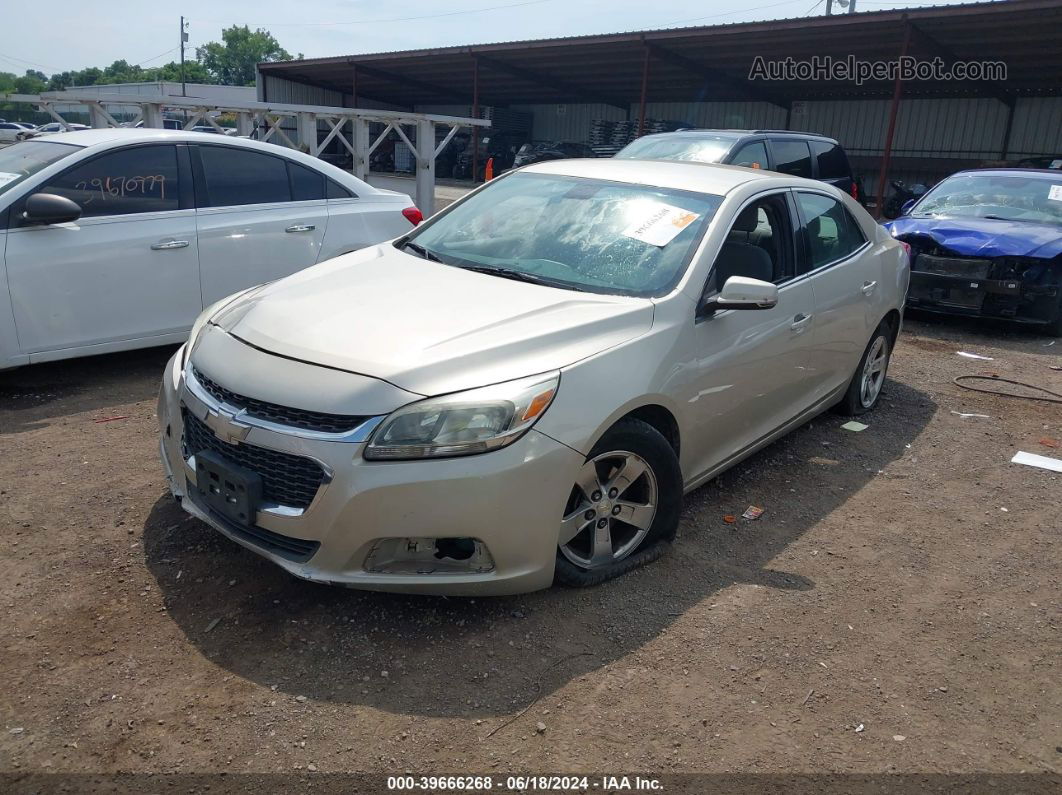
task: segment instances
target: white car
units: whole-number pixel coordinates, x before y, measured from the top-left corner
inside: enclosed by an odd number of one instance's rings
[[[495,594],[600,582],[660,555],[676,532],[683,494],[828,408],[859,415],[877,404],[901,318],[910,272],[908,254],[851,197],[821,182],[731,166],[607,159],[560,160],[528,166],[490,182],[406,235],[220,302],[206,311],[165,371],[158,412],[163,462],[171,490],[188,512],[301,578],[359,588],[456,594]]]
[[[19,140],[29,130],[35,129],[32,125],[16,122],[6,122],[0,122],[0,143],[13,143]]]
[[[203,308],[232,293],[288,275],[322,261],[409,232],[422,217],[407,195],[375,188],[318,159],[283,147],[241,139],[162,130],[100,129],[29,140],[0,150],[0,369],[42,361],[181,342]]]

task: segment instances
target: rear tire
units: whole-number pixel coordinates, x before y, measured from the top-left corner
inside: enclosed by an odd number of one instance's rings
[[[605,582],[661,556],[676,533],[682,501],[682,477],[676,453],[662,434],[647,423],[634,419],[624,419],[607,432],[592,449],[564,508],[555,572],[555,582],[574,587],[585,587]]]
[[[838,413],[849,416],[857,416],[872,410],[879,401],[890,361],[894,338],[893,329],[887,321],[882,321],[875,330],[859,362],[845,395],[835,408]]]

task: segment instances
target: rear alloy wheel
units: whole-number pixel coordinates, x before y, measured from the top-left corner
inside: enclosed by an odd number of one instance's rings
[[[567,585],[583,586],[605,581],[658,557],[675,532],[681,500],[681,477],[676,456],[668,443],[656,429],[639,420],[624,420],[608,433],[594,449],[580,470],[564,510],[560,525],[556,580]]]
[[[873,409],[880,397],[890,361],[892,346],[892,329],[884,320],[877,328],[866,348],[844,397],[838,404],[836,408],[840,413],[848,415],[859,415]]]

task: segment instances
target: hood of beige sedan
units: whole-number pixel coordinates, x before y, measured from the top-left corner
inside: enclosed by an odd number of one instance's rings
[[[225,308],[213,322],[247,344],[282,356],[386,380],[402,389],[426,395],[438,395],[558,369],[646,333],[652,325],[653,303],[647,299],[591,294],[521,282],[427,261],[382,244],[322,263],[255,291]]]

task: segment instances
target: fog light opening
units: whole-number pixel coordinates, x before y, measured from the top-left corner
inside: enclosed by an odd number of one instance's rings
[[[447,537],[443,538],[405,537],[377,539],[365,560],[364,567],[369,573],[410,575],[419,574],[456,574],[485,573],[495,570],[494,561],[486,545],[480,540],[469,537]]]
[[[450,558],[459,561],[469,560],[476,553],[476,543],[474,539],[470,538],[444,538],[435,540],[435,551],[434,555],[437,559]]]

